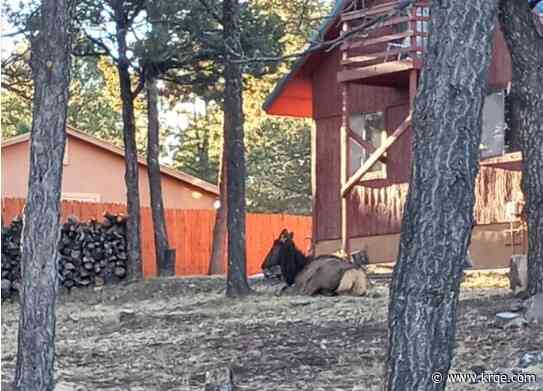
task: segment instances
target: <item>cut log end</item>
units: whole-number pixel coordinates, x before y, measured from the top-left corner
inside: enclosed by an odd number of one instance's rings
[[[60,284],[69,290],[76,287],[99,286],[126,278],[128,268],[127,259],[125,217],[106,213],[104,223],[99,223],[94,220],[83,222],[77,220],[74,216],[70,216],[61,228],[61,238],[59,244],[59,274]],[[21,246],[22,222],[14,219],[11,224],[2,228],[2,263],[1,267],[2,289],[2,299],[9,298],[18,293],[21,280]]]

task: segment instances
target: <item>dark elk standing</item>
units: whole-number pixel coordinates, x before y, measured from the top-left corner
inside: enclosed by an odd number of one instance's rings
[[[295,292],[309,295],[322,294],[349,294],[361,296],[367,292],[368,280],[365,270],[360,266],[333,255],[324,255],[316,257],[306,257],[295,245],[293,241],[293,233],[289,233],[285,228],[274,242],[273,246],[267,255],[261,267],[266,278],[270,278],[278,275],[282,276],[288,287],[292,287]]]

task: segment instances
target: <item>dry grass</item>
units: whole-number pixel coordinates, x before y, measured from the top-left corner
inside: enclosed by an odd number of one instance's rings
[[[480,289],[497,288],[503,288],[508,289],[510,285],[508,273],[504,271],[473,271],[466,274],[462,283],[462,288]]]
[[[383,282],[373,286],[366,297],[326,297],[276,296],[277,287],[258,282],[253,283],[256,294],[240,300],[227,299],[224,294],[224,281],[219,278],[156,279],[130,285],[76,292],[62,297],[57,308],[57,352],[56,375],[64,390],[74,390],[76,385],[85,387],[80,390],[137,391],[201,391],[206,371],[226,366],[233,368],[235,381],[241,391],[325,391],[382,390],[383,368],[386,355],[388,288]],[[511,293],[506,289],[472,289],[464,288],[461,295],[457,328],[457,347],[452,369],[458,373],[480,365],[489,370],[516,367],[522,352],[543,349],[543,325],[517,330],[504,330],[494,326],[495,313],[510,309],[513,301]],[[3,303],[2,308],[2,380],[6,381],[13,378],[17,338],[18,303]],[[466,383],[447,387],[455,391],[492,390],[529,390],[533,388],[487,388]],[[123,309],[130,310],[131,316],[118,318]],[[474,281],[482,280],[474,275]]]

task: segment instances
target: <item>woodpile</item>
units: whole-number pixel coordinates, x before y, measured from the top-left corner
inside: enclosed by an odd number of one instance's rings
[[[104,222],[93,220],[86,222],[79,222],[76,218],[70,217],[61,229],[61,236],[59,248],[60,255],[59,270],[59,283],[69,290],[75,287],[100,286],[109,283],[116,282],[126,277],[127,273],[126,228],[126,217],[108,214],[104,214]],[[21,258],[20,245],[22,226],[21,218],[17,218],[8,226],[2,228],[2,257],[1,276],[2,298],[9,297],[18,291],[21,281]]]
[[[1,295],[2,299],[10,296],[13,292],[18,290],[21,278],[20,277],[21,270],[20,267],[21,255],[20,248],[20,244],[22,229],[22,221],[20,218],[16,218],[9,226],[4,227],[2,223],[1,238]]]

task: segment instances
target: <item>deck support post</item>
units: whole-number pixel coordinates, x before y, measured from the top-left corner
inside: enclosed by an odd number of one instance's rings
[[[349,174],[349,147],[348,124],[349,119],[347,102],[348,104],[348,88],[344,82],[342,85],[342,115],[341,138],[341,186],[339,190],[341,202],[341,240],[343,253],[348,257],[350,256],[349,236],[348,201],[349,194],[343,194],[341,190],[348,180]]]
[[[341,159],[340,163],[341,177],[341,185],[339,190],[341,203],[341,244],[343,253],[346,257],[350,258],[350,248],[349,237],[350,235],[348,213],[348,198],[349,194],[343,194],[342,191],[343,186],[347,183],[349,176],[350,149],[349,146],[349,123],[348,86],[346,82],[341,83],[342,101],[342,119],[340,139],[340,153]],[[347,31],[348,26],[345,21],[342,25],[342,35]],[[347,52],[343,50],[342,57],[344,61],[347,57]]]
[[[318,135],[317,134],[318,130],[316,124],[317,123],[313,123],[311,130],[311,177],[312,199],[312,228],[310,249],[312,249],[308,255],[316,256],[317,231],[318,223],[317,202],[316,203],[317,197],[317,139]]]

